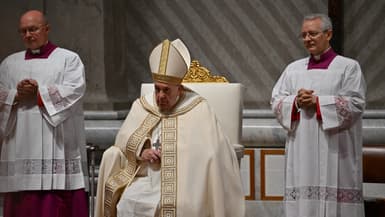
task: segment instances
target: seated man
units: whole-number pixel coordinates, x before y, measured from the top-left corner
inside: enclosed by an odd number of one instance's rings
[[[167,40],[155,47],[150,56],[149,60],[155,87],[155,92],[144,96],[134,102],[129,113],[116,138],[115,145],[106,150],[103,156],[100,169],[97,193],[96,216],[143,217],[165,216],[194,217],[244,217],[244,200],[238,164],[234,150],[223,133],[216,118],[206,100],[191,90],[180,84],[190,64],[190,57],[187,47],[178,39],[172,42]]]

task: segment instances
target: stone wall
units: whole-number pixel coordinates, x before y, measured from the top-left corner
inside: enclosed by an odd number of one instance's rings
[[[0,21],[3,31],[1,36],[0,59],[11,53],[23,49],[17,30],[18,16],[27,9],[39,9],[45,11],[52,26],[51,38],[54,43],[79,53],[86,65],[87,87],[85,106],[86,110],[115,110],[128,109],[133,100],[139,95],[140,83],[151,81],[147,59],[152,48],[164,38],[174,39],[178,37],[182,38],[191,50],[191,55],[214,73],[224,75],[232,82],[242,83],[245,87],[245,109],[269,109],[269,103],[272,87],[286,65],[293,60],[307,55],[298,36],[303,15],[312,12],[328,13],[328,0],[279,0],[275,1],[197,0],[147,0],[143,1],[131,0],[40,0],[33,1],[23,0],[4,0],[0,9],[2,16]],[[383,41],[385,34],[384,16],[385,2],[381,0],[356,0],[344,2],[344,24],[343,51],[344,55],[354,58],[360,62],[368,84],[368,109],[383,109],[385,105],[385,80],[381,79],[385,66],[385,45]]]

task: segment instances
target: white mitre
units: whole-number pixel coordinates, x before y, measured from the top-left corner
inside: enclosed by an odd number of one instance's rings
[[[184,43],[179,39],[177,39],[171,42],[166,39],[161,43],[154,48],[151,53],[149,58],[149,62],[153,80],[158,82],[174,84],[180,84],[188,70],[191,62],[190,54],[188,49]]]

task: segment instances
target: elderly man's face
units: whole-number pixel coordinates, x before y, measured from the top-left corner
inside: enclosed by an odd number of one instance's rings
[[[48,39],[49,26],[46,23],[43,16],[40,12],[35,11],[31,11],[26,13],[20,18],[19,27],[19,32],[26,47],[32,50],[38,49],[47,43]]]
[[[157,106],[158,106],[161,112],[167,112],[172,110],[178,101],[179,97],[180,97],[183,90],[183,88],[181,85],[169,84],[159,82],[155,82],[155,93]]]
[[[330,47],[329,43],[332,36],[332,31],[330,30],[323,31],[322,28],[321,24],[321,20],[318,18],[311,20],[305,20],[303,23],[302,27],[301,34],[305,48],[309,51],[308,52],[314,55],[319,55],[323,53],[326,49]]]

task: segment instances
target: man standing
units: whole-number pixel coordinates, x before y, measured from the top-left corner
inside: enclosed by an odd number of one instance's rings
[[[272,108],[279,122],[288,133],[286,142],[285,213],[287,217],[364,217],[362,186],[362,114],[364,110],[366,86],[360,67],[357,61],[337,55],[330,46],[329,42],[332,36],[332,25],[330,19],[324,14],[313,14],[304,17],[301,33],[301,37],[310,56],[294,62],[288,65],[274,87],[271,100]]]
[[[238,163],[234,150],[223,133],[216,118],[205,99],[180,84],[190,64],[190,55],[188,49],[180,39],[171,42],[167,40],[155,47],[150,56],[149,60],[154,82],[154,92],[144,96],[134,102],[129,113],[116,138],[115,144],[104,152],[99,173],[96,209],[96,216],[140,217],[177,217],[244,217],[244,201]]]
[[[82,100],[85,90],[85,78],[83,65],[78,55],[68,50],[60,48],[48,41],[48,35],[50,28],[45,17],[40,11],[32,10],[25,13],[20,17],[19,32],[26,47],[26,51],[19,52],[9,56],[1,63],[0,70],[0,140],[2,144],[0,164],[0,192],[5,192],[4,205],[4,217],[18,217],[22,216],[35,217],[88,217],[87,193],[83,190],[87,187],[87,178],[84,125],[83,121]]]

